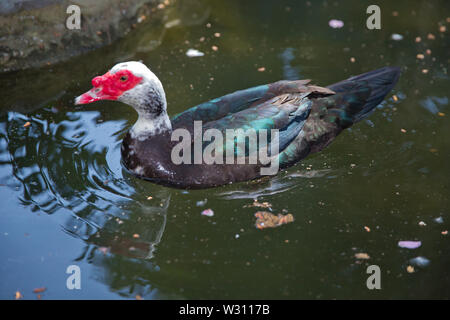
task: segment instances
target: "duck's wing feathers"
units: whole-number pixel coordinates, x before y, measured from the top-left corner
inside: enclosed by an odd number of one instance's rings
[[[234,114],[262,104],[267,101],[281,95],[288,94],[314,93],[326,95],[335,93],[330,89],[309,85],[310,80],[303,80],[289,81],[284,80],[273,83],[254,87],[244,90],[237,91],[219,98],[211,100],[189,109],[173,117],[172,120],[172,128],[188,127],[192,126],[194,121],[203,121],[203,123],[219,120],[231,114]]]
[[[231,154],[236,157],[247,157],[258,154],[262,151],[268,156],[275,156],[287,148],[295,138],[299,135],[308,119],[313,103],[309,96],[312,92],[297,93],[287,93],[280,95],[268,100],[261,104],[250,107],[242,111],[230,114],[218,120],[202,123],[202,152],[209,146],[210,150],[215,149],[215,154],[220,154],[223,156]],[[192,148],[195,149],[195,145],[201,137],[196,137],[194,128],[190,126]],[[222,140],[215,141],[218,134]],[[211,130],[209,135],[205,133],[209,130]]]

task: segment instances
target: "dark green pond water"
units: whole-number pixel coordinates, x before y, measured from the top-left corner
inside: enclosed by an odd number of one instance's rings
[[[154,24],[150,18],[124,39],[110,46],[60,64],[36,70],[0,75],[0,295],[4,299],[14,299],[17,290],[27,299],[36,299],[35,288],[46,287],[41,299],[112,298],[178,299],[243,298],[286,299],[355,298],[450,298],[450,234],[444,234],[450,227],[450,122],[448,69],[450,46],[448,34],[450,13],[448,1],[380,1],[382,30],[367,30],[366,25],[368,1],[193,1],[175,4],[167,9],[167,25]],[[328,148],[273,178],[198,191],[171,189],[136,179],[123,171],[120,162],[120,141],[137,117],[133,109],[119,103],[101,102],[81,107],[73,106],[74,97],[88,90],[93,76],[104,73],[116,62],[142,59],[161,79],[167,94],[169,113],[174,115],[194,105],[236,90],[284,79],[312,78],[314,83],[324,86],[351,76],[387,65],[401,65],[403,72],[398,85],[371,117],[341,134]],[[256,199],[271,203],[273,213],[292,212],[295,222],[274,229],[257,230],[254,215],[260,208],[247,207]],[[381,290],[369,290],[366,285],[368,265],[379,265],[381,272]],[[75,264],[81,269],[81,290],[68,290],[66,268]],[[422,241],[418,249],[399,248],[400,240]],[[340,30],[328,27],[329,19],[340,19],[346,24]],[[192,47],[205,53],[204,57],[188,58],[185,53]],[[416,257],[427,258],[428,264],[419,266],[410,260]],[[201,211],[208,208],[214,211],[214,217],[201,216]],[[403,35],[402,41],[391,40],[393,33]],[[358,253],[368,254],[369,260],[355,257]],[[446,26],[446,32],[440,32],[439,25]]]

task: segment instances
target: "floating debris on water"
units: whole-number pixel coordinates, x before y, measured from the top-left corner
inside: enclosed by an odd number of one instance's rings
[[[391,39],[395,41],[399,41],[403,39],[403,36],[401,34],[397,34],[395,33],[391,35]]]
[[[259,211],[255,213],[255,217],[257,218],[255,225],[258,229],[272,228],[280,226],[284,224],[290,223],[294,221],[294,218],[292,214],[287,214],[285,215],[281,214],[275,215],[269,212],[263,211]]]
[[[109,248],[107,247],[98,247],[97,250],[98,250],[105,255],[109,252]]]
[[[198,50],[194,49],[188,49],[186,53],[186,56],[191,57],[199,57],[204,56],[204,53]]]
[[[370,259],[370,256],[366,253],[355,253],[355,258],[365,260]]]
[[[398,244],[398,246],[402,248],[413,249],[419,248],[421,245],[422,244],[421,241],[399,241]]]
[[[419,224],[419,226],[426,226],[427,224],[423,221],[421,221],[417,224]]]
[[[137,18],[137,23],[142,23],[145,19],[146,21],[146,16],[144,15],[142,15]],[[101,35],[101,32],[99,31],[98,30],[97,34]]]
[[[410,265],[408,265],[406,269],[407,272],[410,273],[414,273],[415,271],[414,267]]]
[[[176,19],[169,21],[166,23],[165,24],[165,28],[167,29],[171,29],[169,28],[175,27],[181,24],[181,20],[179,19]]]
[[[214,45],[210,48],[214,51],[218,51],[219,48],[216,46]]]
[[[448,235],[448,230],[445,230],[440,233],[443,235]]]
[[[261,67],[256,70],[259,72],[263,72],[267,69],[265,67]]]
[[[207,201],[207,199],[205,199],[203,200],[197,201],[196,204],[197,207],[202,207],[202,206],[206,205]]]
[[[258,202],[257,198],[256,200],[255,198],[254,201],[252,204],[248,205],[244,205],[244,208],[248,207],[252,207],[269,208],[269,210],[272,206],[273,205],[268,202]]]
[[[420,256],[417,257],[412,259],[411,258],[410,263],[413,265],[420,267],[425,267],[429,265],[430,264],[430,260],[424,257]]]
[[[25,128],[30,126],[32,124],[30,122],[26,122],[23,126],[24,128],[25,126]]]
[[[46,291],[46,287],[42,287],[38,288],[35,288],[33,291],[33,293],[41,293],[45,291]]]
[[[368,232],[372,231],[371,230],[368,226],[364,226],[364,229]]]
[[[438,217],[432,220],[434,220],[434,222],[441,224],[444,222],[443,217],[439,216],[441,217]]]
[[[207,210],[203,210],[201,213],[201,215],[207,216],[210,217],[214,216],[214,211],[211,209],[205,209]]]
[[[329,24],[330,27],[335,29],[340,28],[342,28],[344,26],[344,22],[340,20],[335,19],[331,19],[333,20],[330,20],[328,24]]]

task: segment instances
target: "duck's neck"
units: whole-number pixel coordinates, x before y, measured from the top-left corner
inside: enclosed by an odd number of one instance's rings
[[[172,129],[170,120],[166,112],[165,112],[157,117],[148,117],[148,115],[144,115],[140,114],[137,121],[133,126],[130,131],[131,136],[136,139],[143,140],[151,136],[157,135],[166,132],[171,131]]]
[[[140,140],[144,140],[149,137],[168,132],[172,130],[171,122],[167,113],[165,94],[159,94],[139,103],[135,108],[138,113],[138,120],[133,126],[130,131],[131,137]]]

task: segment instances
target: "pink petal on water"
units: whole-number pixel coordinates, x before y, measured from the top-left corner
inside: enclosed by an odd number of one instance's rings
[[[207,210],[203,210],[201,213],[201,214],[206,216],[211,217],[215,214],[214,213],[212,209],[205,209]]]
[[[399,241],[398,244],[398,246],[402,248],[415,249],[421,246],[421,241]]]
[[[329,26],[333,28],[342,28],[344,26],[344,22],[340,20],[333,19],[329,21]]]

